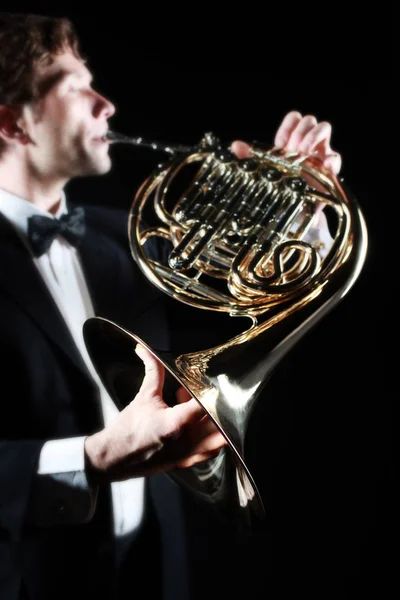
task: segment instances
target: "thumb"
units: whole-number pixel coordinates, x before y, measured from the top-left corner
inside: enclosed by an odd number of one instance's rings
[[[134,351],[144,363],[145,375],[139,392],[143,392],[150,393],[154,395],[162,395],[162,391],[165,377],[165,369],[161,362],[148,350],[138,343]]]

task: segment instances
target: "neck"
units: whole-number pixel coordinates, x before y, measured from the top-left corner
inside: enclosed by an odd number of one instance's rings
[[[10,158],[0,160],[0,187],[6,191],[21,197],[35,205],[40,209],[50,213],[54,213],[58,210],[62,192],[68,180],[53,179],[48,177],[42,177],[38,174],[34,173],[25,166],[14,162]]]

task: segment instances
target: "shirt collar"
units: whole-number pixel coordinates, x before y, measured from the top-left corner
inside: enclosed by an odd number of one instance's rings
[[[60,206],[55,214],[51,214],[39,208],[35,205],[23,198],[0,188],[0,211],[10,222],[16,229],[26,237],[28,228],[28,218],[34,215],[39,215],[46,216],[50,218],[58,218],[63,214],[68,212],[65,193],[62,191]]]

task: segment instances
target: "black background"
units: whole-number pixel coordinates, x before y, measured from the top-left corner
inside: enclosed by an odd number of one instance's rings
[[[169,8],[147,6],[149,14],[138,14],[137,7],[109,5],[84,14],[71,11],[67,3],[57,9],[36,5],[29,11],[71,17],[77,28],[95,78],[95,85],[118,106],[111,127],[123,133],[171,142],[193,144],[207,131],[212,131],[226,142],[236,139],[271,141],[283,115],[293,109],[333,123],[332,145],[343,157],[342,177],[358,200],[366,220],[369,236],[368,256],[360,278],[339,305],[291,353],[270,381],[249,433],[248,460],[266,503],[267,519],[256,539],[239,542],[233,550],[225,530],[210,522],[213,532],[203,528],[201,517],[191,516],[199,557],[199,594],[239,597],[245,592],[251,596],[260,584],[259,597],[290,598],[301,592],[316,598],[358,598],[371,591],[385,598],[392,597],[389,589],[394,580],[397,539],[394,444],[394,409],[398,395],[394,374],[397,338],[394,294],[397,269],[390,260],[398,226],[395,135],[399,119],[393,104],[391,12],[383,5],[350,18],[345,6],[314,8],[294,7],[278,17],[267,7],[242,6],[217,24],[212,19],[215,7],[196,6],[173,14]],[[89,202],[129,207],[138,186],[160,157],[147,150],[113,148],[114,166],[110,175],[71,182],[68,193]],[[11,10],[26,11],[14,5]]]

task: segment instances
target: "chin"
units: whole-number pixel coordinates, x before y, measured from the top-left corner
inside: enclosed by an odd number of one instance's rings
[[[100,175],[108,173],[110,171],[112,164],[111,159],[108,153],[109,148],[109,144],[95,144],[88,147],[82,147],[78,156],[76,156],[75,165],[80,172],[81,175]]]
[[[84,177],[85,176],[98,175],[102,175],[108,173],[111,169],[112,164],[111,159],[107,156],[100,157],[96,160],[93,156],[86,160],[86,164],[80,163],[80,169]]]
[[[112,164],[110,159],[109,161],[103,161],[101,165],[98,165],[98,167],[97,171],[99,175],[108,173],[111,169]]]

